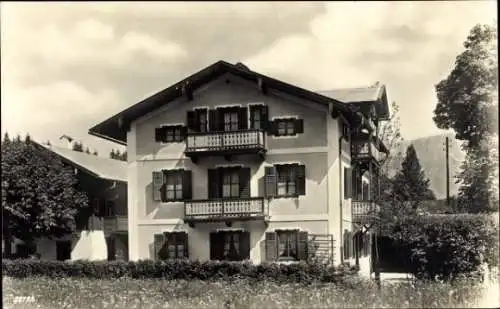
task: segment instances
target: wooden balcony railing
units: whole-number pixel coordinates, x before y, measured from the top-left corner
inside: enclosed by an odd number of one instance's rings
[[[101,230],[105,232],[105,233],[109,233],[121,231],[128,231],[128,216],[115,216],[103,217],[91,216],[89,219],[88,225],[85,229],[94,230]]]
[[[185,153],[189,155],[190,154],[213,152],[223,152],[244,151],[253,150],[260,151],[265,150],[265,138],[263,130],[242,130],[244,131],[224,132],[218,132],[188,133],[186,141],[186,148]]]
[[[380,210],[380,206],[374,202],[370,201],[360,201],[354,200],[351,202],[352,220],[358,223],[371,220],[377,215]]]
[[[235,219],[241,220],[244,219],[264,219],[268,214],[263,197],[254,197],[252,198],[241,198],[221,199],[193,200],[185,201],[185,211],[184,220],[192,222],[197,221],[217,221]]]
[[[352,157],[355,159],[365,159],[372,158],[376,160],[377,162],[382,160],[383,158],[382,154],[377,148],[374,143],[375,142],[370,142],[366,141],[364,142],[354,141],[351,143],[352,151]]]

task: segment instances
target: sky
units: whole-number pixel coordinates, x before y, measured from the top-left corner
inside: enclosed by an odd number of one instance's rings
[[[386,85],[390,102],[395,101],[400,107],[401,133],[406,140],[443,133],[432,122],[433,111],[437,102],[434,86],[450,72],[470,30],[476,23],[491,24],[496,16],[496,1],[396,2],[347,2],[200,2],[196,3],[170,2],[79,2],[69,3],[47,2],[1,2],[1,131],[12,135],[29,133],[36,140],[43,142],[49,140],[54,144],[63,143],[57,139],[63,134],[69,135],[107,156],[112,148],[125,149],[116,144],[88,135],[89,128],[154,93],[219,60],[244,63],[252,70],[313,91],[347,87],[369,86],[378,81]]]

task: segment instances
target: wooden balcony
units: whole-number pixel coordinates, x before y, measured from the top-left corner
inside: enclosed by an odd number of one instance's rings
[[[213,222],[224,221],[229,224],[233,221],[252,220],[263,220],[268,216],[268,212],[264,202],[264,197],[254,197],[252,198],[242,198],[220,199],[196,200],[185,201],[185,206],[184,221],[192,225],[196,222]]]
[[[351,202],[352,220],[353,222],[361,224],[367,224],[372,223],[377,216],[380,210],[380,206],[374,202],[370,201],[354,200]]]
[[[256,154],[262,156],[265,154],[266,150],[264,130],[244,130],[243,131],[221,132],[188,133],[186,140],[186,146],[185,153],[187,157],[196,158],[201,155],[207,156],[212,155],[221,155],[228,156],[236,154]]]
[[[364,141],[353,141],[351,144],[352,149],[351,151],[352,155],[352,159],[355,160],[362,161],[360,160],[368,161],[372,160],[378,163],[383,159],[383,154],[377,148],[374,142]]]
[[[103,217],[91,216],[88,221],[87,229],[92,230],[101,230],[105,232],[105,234],[117,232],[124,232],[128,231],[128,216],[115,216]]]

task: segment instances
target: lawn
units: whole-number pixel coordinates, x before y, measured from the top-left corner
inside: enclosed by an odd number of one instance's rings
[[[54,280],[41,278],[16,279],[3,277],[3,286],[4,308],[40,308],[44,309],[75,308],[202,308],[383,308],[408,308],[463,307],[480,306],[479,298],[481,286],[471,284],[468,280],[454,283],[426,283],[422,282],[384,283],[379,293],[374,283],[365,279],[352,279],[350,283],[342,287],[331,284],[314,284],[310,285],[292,284],[278,284],[266,282],[251,282],[241,279],[229,281],[186,281],[180,280],[170,281],[154,279],[141,280],[126,278],[110,280],[68,278]],[[14,304],[15,296],[32,296],[33,303]]]

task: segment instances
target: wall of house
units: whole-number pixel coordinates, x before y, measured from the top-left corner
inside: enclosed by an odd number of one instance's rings
[[[335,234],[337,250],[342,235],[338,226],[341,218],[338,213],[339,205],[339,188],[338,127],[337,120],[331,120],[327,107],[307,103],[280,93],[271,91],[268,95],[261,94],[255,85],[233,76],[223,76],[194,93],[194,100],[189,102],[183,97],[151,113],[132,123],[127,137],[129,169],[128,177],[129,251],[131,260],[148,258],[152,256],[154,234],[172,230],[186,230],[189,234],[190,259],[207,259],[209,254],[208,243],[209,231],[226,226],[222,223],[199,223],[192,229],[183,223],[184,202],[165,203],[153,201],[152,182],[152,171],[182,168],[192,171],[193,199],[203,199],[208,197],[207,184],[207,169],[217,166],[243,165],[251,168],[251,180],[250,189],[252,197],[263,196],[264,185],[263,180],[265,166],[282,163],[298,163],[306,165],[306,195],[295,198],[277,198],[266,201],[270,215],[269,225],[267,229],[262,221],[234,223],[233,228],[242,228],[250,230],[252,247],[251,253],[252,261],[259,262],[263,251],[260,246],[265,230],[292,227],[304,229],[317,234]],[[304,120],[304,133],[294,137],[278,137],[266,136],[267,154],[264,162],[260,162],[249,156],[240,156],[229,162],[220,157],[200,158],[196,165],[184,156],[185,142],[164,144],[155,142],[154,133],[157,126],[171,124],[186,124],[186,112],[196,107],[207,107],[212,108],[224,105],[247,104],[264,103],[269,107],[269,118],[289,116],[297,116]],[[337,258],[341,255],[336,253]]]

